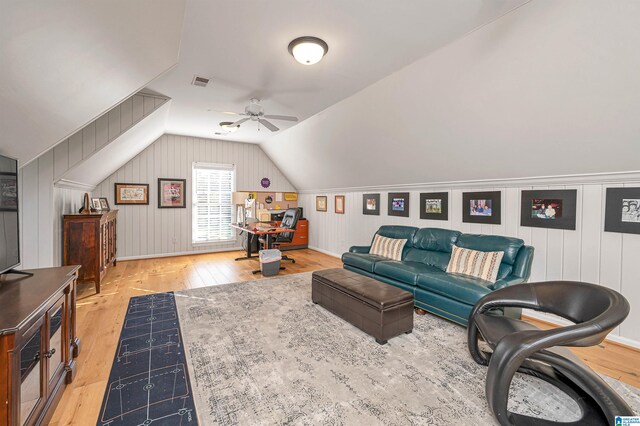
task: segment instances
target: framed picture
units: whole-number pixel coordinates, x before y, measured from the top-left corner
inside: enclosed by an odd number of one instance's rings
[[[325,212],[327,211],[327,196],[316,196],[316,211]]]
[[[124,204],[125,205],[149,205],[149,200],[148,196],[149,184],[144,184],[114,183],[115,195],[114,199],[116,205]]]
[[[0,173],[0,211],[10,211],[17,212],[18,210],[17,178],[17,174],[13,173]]]
[[[90,206],[92,210],[101,211],[102,209],[101,205],[100,198],[91,198],[91,204]]]
[[[107,198],[103,197],[99,198],[100,202],[101,210],[104,211],[109,211],[110,209],[109,203]]]
[[[186,180],[184,179],[158,178],[158,208],[186,208],[186,197],[185,193],[186,187]]]
[[[363,215],[380,215],[380,194],[363,194]]]
[[[440,192],[436,193],[420,193],[420,219],[439,220],[448,220],[448,204],[449,192]]]
[[[406,192],[401,193],[388,193],[388,215],[391,216],[409,217],[409,207],[410,193]]]
[[[640,234],[640,187],[626,188],[607,188],[606,196],[605,219],[605,226],[604,230],[608,232],[614,232]]]
[[[576,230],[576,208],[577,190],[528,190],[521,193],[521,226],[572,230]]]
[[[469,192],[463,193],[463,222],[469,223],[492,224],[501,224],[501,191],[490,191],[488,192]]]
[[[345,212],[345,196],[341,195],[336,195],[334,200],[335,202],[335,213],[340,214],[344,214]]]

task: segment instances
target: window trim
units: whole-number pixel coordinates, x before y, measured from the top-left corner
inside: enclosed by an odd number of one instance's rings
[[[198,169],[204,169],[228,171],[232,171],[232,178],[231,191],[232,193],[236,191],[236,164],[223,163],[193,162],[192,165],[192,180],[191,185],[192,189],[191,208],[191,218],[190,241],[192,247],[212,246],[233,243],[237,242],[237,235],[234,231],[231,238],[222,240],[201,241],[195,242],[194,239],[194,229],[197,200],[196,191],[197,193],[197,186],[196,173]],[[232,205],[231,221],[233,224],[234,216],[233,203]]]

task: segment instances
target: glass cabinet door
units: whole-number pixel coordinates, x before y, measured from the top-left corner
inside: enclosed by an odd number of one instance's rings
[[[20,349],[20,405],[19,409],[20,415],[19,424],[24,425],[27,421],[34,410],[44,398],[44,387],[42,383],[42,361],[41,357],[42,351],[44,329],[42,320],[26,334],[27,343]]]
[[[44,356],[47,360],[47,376],[50,389],[54,387],[64,368],[64,355],[65,351],[64,344],[65,340],[63,337],[63,324],[65,312],[64,309],[64,298],[62,298],[47,312],[48,322],[47,320],[48,334],[48,344]]]

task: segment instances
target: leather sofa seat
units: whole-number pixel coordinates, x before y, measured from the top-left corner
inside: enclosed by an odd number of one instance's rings
[[[394,279],[407,284],[416,285],[418,278],[421,274],[435,271],[439,271],[437,268],[420,262],[402,261],[392,261],[386,260],[375,263],[374,272],[379,275]]]
[[[470,305],[474,305],[480,298],[492,291],[491,287],[493,283],[473,277],[457,274],[452,274],[437,270],[418,275],[416,283],[417,287],[433,292]]]
[[[524,241],[517,238],[489,235],[464,234],[458,231],[436,228],[418,228],[402,226],[382,226],[376,234],[390,238],[407,239],[400,261],[369,254],[371,246],[353,246],[342,256],[344,268],[398,287],[413,293],[415,306],[444,317],[463,325],[467,325],[467,319],[475,303],[486,294],[511,285],[526,282],[530,276],[533,257],[533,247],[524,245]],[[498,271],[496,283],[458,274],[450,274],[446,272],[453,245],[479,251],[502,251],[504,255]],[[519,317],[519,309],[514,309],[503,313]]]
[[[375,263],[383,261],[388,261],[389,259],[381,256],[361,253],[343,253],[342,260],[344,264],[373,273],[374,271]]]

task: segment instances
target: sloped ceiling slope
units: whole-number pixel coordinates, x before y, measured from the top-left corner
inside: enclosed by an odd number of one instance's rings
[[[361,91],[264,143],[263,148],[298,189],[305,190],[545,176],[621,171],[638,171],[640,150],[640,54],[639,1],[564,0],[560,2],[534,1]]]
[[[122,0],[96,1],[74,0],[61,2],[39,1],[3,1],[0,12],[0,129],[0,152],[17,157],[23,165],[35,158],[132,94],[177,63],[185,4],[185,0]]]

